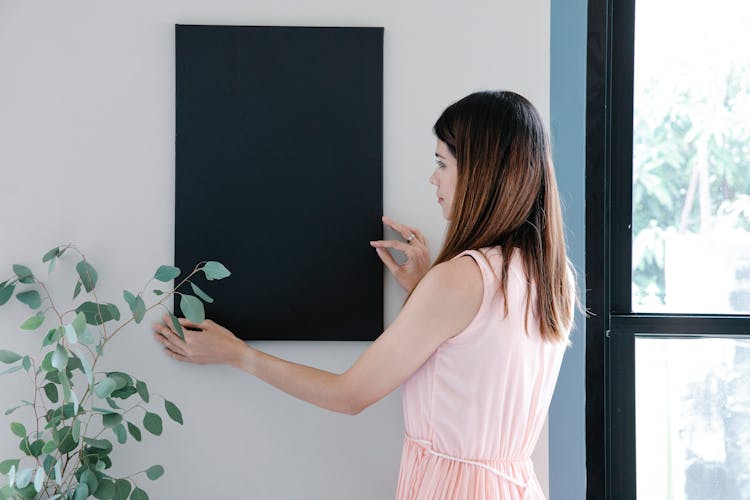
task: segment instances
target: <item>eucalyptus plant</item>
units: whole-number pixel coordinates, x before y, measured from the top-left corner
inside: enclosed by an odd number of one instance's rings
[[[141,428],[157,437],[163,431],[163,420],[154,406],[161,406],[172,421],[183,425],[182,413],[176,404],[156,393],[151,393],[145,381],[125,372],[115,371],[102,372],[95,370],[108,342],[130,322],[140,323],[150,309],[161,305],[168,312],[175,330],[184,342],[184,332],[177,318],[163,303],[173,294],[180,294],[180,307],[188,320],[198,324],[205,319],[204,301],[210,304],[214,300],[189,279],[202,271],[208,281],[229,277],[230,273],[219,261],[200,261],[191,273],[169,292],[156,288],[151,293],[162,298],[147,309],[143,294],[153,279],[166,284],[180,276],[181,269],[162,264],[138,294],[124,290],[123,296],[133,316],[118,325],[121,315],[116,304],[100,301],[95,290],[99,273],[73,243],[51,249],[43,256],[42,263],[49,262],[48,274],[52,273],[56,262],[66,251],[77,252],[81,259],[76,266],[78,278],[73,291],[74,302],[82,290],[93,297],[68,311],[59,312],[45,284],[25,265],[13,264],[14,277],[0,283],[0,306],[9,301],[18,285],[31,285],[15,293],[18,300],[36,312],[20,325],[20,330],[37,331],[49,316],[56,323],[41,340],[40,361],[29,355],[23,355],[7,350],[0,350],[0,363],[10,365],[0,376],[24,371],[34,386],[33,396],[6,411],[5,415],[27,413],[27,423],[10,421],[10,430],[19,440],[20,458],[0,456],[0,499],[29,499],[33,498],[79,500],[88,498],[145,500],[149,497],[142,487],[143,476],[154,481],[164,474],[162,465],[153,465],[125,477],[116,477],[108,472],[112,465],[110,455],[116,443],[125,444],[129,436],[139,443],[143,438]],[[190,283],[193,295],[177,292],[178,287]]]

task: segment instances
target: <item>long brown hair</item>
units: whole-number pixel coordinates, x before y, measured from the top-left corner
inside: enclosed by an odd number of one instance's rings
[[[551,156],[548,133],[535,107],[524,96],[508,91],[483,91],[470,94],[447,107],[438,119],[433,128],[435,135],[444,142],[457,160],[457,180],[445,242],[432,267],[449,260],[467,249],[501,246],[503,258],[502,291],[507,297],[507,278],[510,259],[514,248],[520,249],[527,278],[526,326],[527,330],[532,284],[536,284],[536,303],[534,307],[539,317],[542,338],[549,341],[564,341],[566,331],[572,327],[575,293],[575,272],[567,258],[561,207]],[[509,307],[505,301],[505,316]]]

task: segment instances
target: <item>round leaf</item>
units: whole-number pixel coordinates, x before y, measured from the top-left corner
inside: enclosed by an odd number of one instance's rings
[[[142,399],[144,402],[148,403],[149,401],[149,395],[148,388],[145,382],[138,380],[136,384],[136,388],[139,395]]]
[[[131,435],[136,441],[140,442],[142,438],[140,429],[136,426],[130,422],[127,422],[127,426],[128,430]]]
[[[11,430],[13,434],[17,436],[22,438],[26,437],[27,433],[25,426],[23,424],[16,422],[12,422],[10,425]]]
[[[80,281],[82,282],[84,287],[87,292],[91,292],[96,285],[98,278],[96,270],[87,261],[83,260],[77,264],[76,269],[80,277]]]
[[[57,403],[59,400],[59,393],[56,385],[50,382],[46,384],[43,388],[49,400],[53,403]]]
[[[221,279],[225,278],[231,275],[229,271],[224,265],[219,262],[213,261],[209,261],[200,269],[203,270],[208,280]]]
[[[15,287],[15,283],[10,285],[5,285],[0,288],[0,305],[5,304],[10,298],[13,294]]]
[[[14,273],[19,277],[18,281],[25,284],[29,284],[34,282],[33,275],[32,271],[28,267],[14,263],[13,267]]]
[[[58,344],[52,356],[51,361],[52,366],[58,370],[62,371],[66,367],[68,359],[68,353],[66,349],[62,345]]]
[[[148,500],[149,498],[145,491],[137,487],[135,487],[130,497],[131,500]]]
[[[152,480],[156,480],[164,474],[164,468],[160,465],[155,465],[150,467],[149,467],[146,472],[148,478]]]
[[[157,414],[150,412],[146,412],[144,416],[143,423],[144,428],[153,434],[157,436],[161,434],[163,429],[163,425],[161,417]]]
[[[34,488],[36,492],[40,492],[42,489],[44,482],[45,476],[44,469],[40,467],[40,468],[37,469],[34,480]]]
[[[33,331],[40,327],[43,323],[45,319],[45,315],[41,312],[36,315],[29,318],[20,325],[20,329],[27,330]]]
[[[165,265],[161,265],[157,270],[153,278],[163,282],[167,282],[172,280],[178,276],[181,272],[179,268]]]
[[[78,312],[74,320],[72,321],[72,325],[77,335],[81,335],[84,331],[86,326],[86,317],[84,313]]]
[[[183,424],[183,420],[181,412],[177,406],[170,401],[166,400],[164,402],[166,411],[170,418],[179,424]]]
[[[43,257],[42,261],[43,263],[60,256],[60,254],[59,247],[55,247],[46,253]]]
[[[102,415],[103,425],[106,427],[114,427],[121,423],[123,419],[121,414],[115,413],[110,413]]]
[[[130,494],[131,490],[131,485],[129,481],[124,479],[118,479],[115,481],[116,495],[116,499],[121,500],[127,499]]]
[[[28,305],[31,309],[36,309],[40,307],[42,300],[40,295],[38,291],[34,290],[30,290],[16,294],[16,298],[23,303]]]
[[[89,489],[87,484],[82,482],[77,485],[75,492],[74,500],[86,500],[89,496]]]
[[[202,323],[205,319],[205,313],[203,303],[197,298],[191,295],[182,294],[181,296],[180,307],[188,320],[194,323]]]
[[[94,391],[97,397],[102,398],[106,398],[115,390],[116,386],[116,381],[108,377],[97,383]]]
[[[12,351],[6,350],[0,350],[0,362],[8,364],[14,363],[20,359],[21,359],[21,356]]]

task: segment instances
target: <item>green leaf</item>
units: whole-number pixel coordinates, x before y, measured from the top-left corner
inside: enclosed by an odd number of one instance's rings
[[[31,443],[30,448],[31,455],[34,457],[38,457],[41,455],[43,448],[45,444],[44,440],[40,439],[38,439]]]
[[[179,337],[184,341],[185,339],[184,333],[181,324],[180,324],[178,319],[172,312],[168,311],[174,327]]]
[[[116,386],[116,382],[114,379],[107,377],[96,384],[94,391],[95,395],[100,398],[107,398],[115,390]]]
[[[130,497],[131,500],[148,500],[149,498],[146,492],[138,487],[135,487]]]
[[[74,441],[77,442],[80,440],[80,428],[81,424],[80,420],[75,420],[71,428],[71,435]]]
[[[58,246],[46,252],[42,259],[43,263],[53,259],[60,256],[61,254]]]
[[[150,412],[146,412],[144,416],[143,423],[144,428],[153,434],[158,436],[162,433],[163,425],[161,417],[157,414]]]
[[[26,468],[17,473],[16,478],[16,488],[21,489],[25,488],[30,482],[32,477],[33,469],[29,468]]]
[[[127,423],[127,427],[129,432],[134,439],[139,442],[141,441],[142,437],[140,429],[135,425],[128,421]]]
[[[89,492],[94,492],[98,487],[99,482],[96,475],[93,471],[89,469],[85,469],[81,475],[78,483],[85,483],[88,487]]]
[[[87,292],[91,292],[96,285],[98,278],[96,270],[86,260],[82,260],[77,264],[76,269],[80,277],[80,281],[82,282],[84,287]]]
[[[32,309],[36,309],[40,307],[42,302],[41,297],[38,291],[34,290],[30,290],[16,294],[16,298],[23,303],[28,305]]]
[[[0,372],[0,376],[2,375],[14,373],[21,370],[23,368],[20,366],[14,366],[16,367],[12,367],[2,372]]]
[[[130,291],[126,290],[124,290],[123,294],[124,298],[128,304],[131,308],[131,310],[133,306],[135,301],[135,295],[133,295]]]
[[[76,438],[81,436],[73,436],[73,428],[70,426],[65,426],[59,430],[58,436],[61,440],[58,449],[61,454],[65,454],[75,449],[78,445],[78,440]]]
[[[11,467],[15,466],[17,470],[20,463],[20,459],[7,459],[0,462],[0,474],[8,474],[11,468]]]
[[[98,304],[94,302],[88,301],[82,304],[75,309],[76,313],[81,312],[85,315],[86,323],[93,325],[98,325],[113,319],[118,320],[120,319],[119,311],[114,304],[104,303]],[[101,314],[99,311],[101,308]]]
[[[70,344],[75,344],[78,342],[78,338],[75,329],[71,324],[68,324],[63,327],[65,334],[66,339],[67,339]]]
[[[51,273],[55,267],[56,260],[54,259],[53,258],[50,262],[48,269],[48,274],[52,274]]]
[[[116,493],[115,500],[126,500],[130,494],[131,490],[131,486],[130,482],[124,479],[117,479],[115,482]]]
[[[41,492],[44,482],[45,477],[44,468],[38,468],[34,478],[34,488],[37,493]]]
[[[15,283],[10,285],[5,285],[0,288],[0,305],[7,303],[7,302],[13,294],[15,287]]]
[[[160,281],[164,282],[168,282],[179,276],[180,272],[181,272],[179,268],[165,265],[161,265],[155,273],[154,278]]]
[[[158,479],[160,477],[164,474],[164,468],[160,465],[153,465],[146,470],[146,474],[149,479],[154,480]]]
[[[157,295],[161,295],[165,293],[164,292],[160,290],[156,289],[155,290],[154,288],[153,293]]]
[[[12,351],[6,350],[0,350],[0,362],[8,364],[12,364],[21,359],[21,356]]]
[[[32,271],[28,267],[14,263],[13,267],[14,273],[18,276],[18,280],[20,283],[29,284],[34,283],[34,277]]]
[[[68,358],[68,353],[66,349],[62,345],[58,344],[52,356],[51,363],[53,367],[60,371],[64,370],[67,364]]]
[[[64,332],[64,327],[56,327],[51,329],[50,329],[43,339],[42,346],[44,347],[52,344],[60,340]]]
[[[23,424],[16,422],[12,422],[10,425],[11,430],[13,434],[17,436],[22,438],[26,437],[27,433],[25,426]]]
[[[22,365],[27,372],[30,370],[31,366],[31,361],[28,355],[23,357]]]
[[[112,429],[117,439],[118,443],[125,444],[127,440],[127,433],[125,428],[122,424],[118,424],[114,426],[113,425]]]
[[[230,271],[222,264],[219,262],[213,261],[209,261],[200,269],[203,270],[208,280],[221,279],[225,278],[231,275]]]
[[[191,295],[182,294],[181,296],[180,307],[188,320],[194,323],[202,323],[205,319],[205,313],[203,303],[197,298]]]
[[[56,375],[56,370],[52,367],[51,362],[51,358],[54,352],[54,351],[47,352],[42,361],[41,366],[42,369],[48,372],[54,371],[55,375],[48,373],[46,378],[52,382],[59,383],[59,380]]]
[[[128,304],[136,322],[136,323],[140,323],[145,315],[146,311],[146,307],[141,295],[135,296],[125,289],[124,294],[125,299]]]
[[[190,282],[190,284],[195,294],[197,295],[203,300],[208,303],[213,303],[214,299],[209,296],[204,292],[196,285],[192,282]]]
[[[117,413],[109,413],[102,416],[103,425],[108,428],[114,427],[122,422],[123,419],[121,414]]]
[[[20,325],[20,329],[27,330],[33,331],[40,327],[43,323],[45,319],[45,315],[40,312],[35,315],[29,318]]]
[[[106,373],[107,377],[111,378],[116,381],[116,385],[115,390],[119,390],[127,386],[134,385],[131,378],[128,374],[121,372],[114,371]]]
[[[95,341],[93,334],[87,329],[82,333],[78,334],[78,340],[83,344],[90,345],[94,343]]]
[[[106,439],[99,439],[84,437],[84,441],[91,447],[99,449],[103,451],[108,454],[112,451],[113,447],[112,443]]]
[[[139,395],[142,399],[144,402],[148,403],[149,401],[149,395],[148,388],[145,382],[138,380],[136,384],[136,388]]]
[[[76,284],[74,291],[73,299],[75,299],[80,293],[82,285],[81,281],[79,280]]]
[[[166,411],[170,418],[179,424],[183,424],[183,420],[181,412],[177,406],[171,401],[165,399],[164,402]]]
[[[74,500],[86,500],[89,496],[89,489],[86,483],[81,482],[76,486]]]
[[[56,385],[52,383],[47,383],[43,388],[49,400],[53,403],[57,403],[59,400],[59,395],[58,390]]]
[[[78,312],[74,320],[72,321],[72,325],[76,333],[79,337],[83,333],[86,327],[86,317],[84,313]]]
[[[57,449],[58,445],[58,443],[53,439],[45,443],[43,448],[42,449],[42,453],[48,454],[51,453]]]
[[[114,499],[117,494],[115,484],[112,480],[106,479],[102,479],[99,484],[98,489],[94,492],[94,496],[99,499]],[[104,465],[103,462],[99,462],[97,464],[101,463]]]

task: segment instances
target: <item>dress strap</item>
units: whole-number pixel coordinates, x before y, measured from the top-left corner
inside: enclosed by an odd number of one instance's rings
[[[432,443],[427,440],[418,439],[405,434],[406,438],[415,442],[423,446],[426,451],[436,456],[459,462],[477,466],[485,469],[514,484],[523,490],[523,499],[525,499],[528,492],[529,481],[522,481],[495,468],[483,463],[452,456],[437,451],[432,448]],[[533,470],[533,463],[529,459],[528,462]]]

